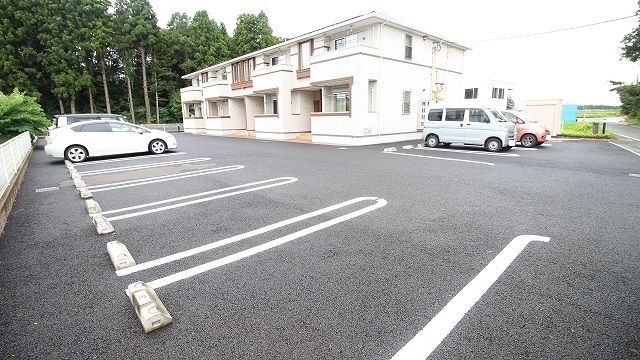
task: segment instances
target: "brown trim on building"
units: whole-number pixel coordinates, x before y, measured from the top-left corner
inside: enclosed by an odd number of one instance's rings
[[[231,84],[231,89],[234,90],[242,89],[250,87],[254,86],[253,85],[252,79],[248,81],[240,82]]]
[[[254,118],[268,118],[270,117],[277,118],[279,117],[278,114],[254,114]]]
[[[296,70],[296,73],[297,79],[307,78],[310,77],[310,68],[305,68],[307,69],[302,69]]]
[[[318,87],[326,86],[330,86],[342,84],[345,85],[352,85],[354,81],[354,76],[349,77],[330,79],[325,81],[313,82],[310,84],[313,86],[320,86]]]
[[[226,116],[208,116],[207,119],[218,119],[223,118],[221,119],[230,118],[230,116],[228,115]]]

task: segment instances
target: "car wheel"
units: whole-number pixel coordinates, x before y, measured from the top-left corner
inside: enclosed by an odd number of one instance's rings
[[[74,163],[77,163],[85,161],[88,155],[88,152],[85,147],[78,145],[75,145],[71,146],[65,150],[65,159],[66,159]]]
[[[166,143],[162,140],[157,139],[152,141],[149,145],[149,151],[154,154],[161,154],[165,152],[167,148],[167,147]]]
[[[489,151],[493,152],[497,152],[501,150],[502,148],[502,144],[501,140],[494,138],[492,138],[487,140],[485,144],[485,148]]]
[[[442,143],[444,147],[448,147],[451,146],[451,143]]]
[[[439,140],[437,136],[435,135],[429,135],[426,139],[426,141],[425,142],[428,147],[432,147],[433,148],[438,146],[439,142]]]
[[[527,147],[527,148],[536,146],[537,144],[537,140],[535,136],[531,134],[526,134],[522,136],[520,140],[523,147]]]

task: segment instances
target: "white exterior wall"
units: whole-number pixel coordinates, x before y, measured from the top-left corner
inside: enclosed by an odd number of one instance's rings
[[[263,98],[260,96],[248,96],[244,98],[245,105],[246,123],[246,129],[249,131],[255,131],[255,121],[254,116],[257,114],[262,114],[264,109],[263,106]]]
[[[552,136],[555,136],[561,132],[562,124],[561,120],[562,106],[562,99],[551,99],[549,100],[528,100],[524,102],[524,114],[529,118],[536,121],[540,124],[547,127],[550,131]]]
[[[272,48],[267,52],[255,55],[256,67],[252,74],[253,87],[231,90],[231,65],[225,65],[228,78],[229,118],[216,125],[221,129],[255,129],[256,137],[289,138],[311,131],[313,141],[343,144],[366,144],[420,138],[419,111],[421,101],[432,101],[434,82],[443,83],[442,95],[445,101],[460,101],[465,96],[462,81],[464,51],[442,43],[434,58],[434,42],[428,37],[397,25],[372,21],[363,21],[324,32],[313,37],[313,54],[311,58],[310,77],[297,79],[299,42],[306,41],[302,37],[295,43]],[[323,101],[323,114],[312,113],[314,105],[313,91],[338,85],[344,85],[350,88],[350,113],[328,114],[327,102]],[[269,93],[278,93],[278,116],[265,116],[263,103],[255,96]],[[335,39],[356,33],[356,46],[335,50]],[[369,109],[369,80],[377,81],[375,112]],[[292,114],[291,90],[300,90],[300,114]],[[412,35],[412,59],[405,60],[405,34]],[[411,91],[410,113],[403,115],[403,91]],[[285,54],[286,64],[271,66],[271,56]],[[199,96],[189,90],[199,88],[193,86],[185,89],[185,100],[195,101]],[[203,84],[212,95],[216,86]],[[210,71],[210,76],[221,71]]]
[[[500,110],[506,110],[507,101],[510,91],[509,89],[513,89],[515,84],[510,82],[488,79],[480,77],[466,77],[464,80],[464,86],[461,92],[461,97],[465,104],[488,107]],[[478,97],[475,99],[464,99],[464,90],[470,88],[478,88]],[[492,98],[492,92],[493,88],[503,88],[505,91],[504,99]]]
[[[229,110],[230,120],[225,127],[225,129],[232,129],[237,130],[246,129],[247,125],[246,119],[246,115],[244,98],[229,98]]]
[[[367,144],[420,138],[419,117],[419,100],[431,101],[432,51],[433,42],[414,35],[412,60],[404,60],[405,31],[383,25],[381,33],[378,24],[362,34],[382,34],[381,38],[376,41],[372,40],[368,43],[381,44],[381,50],[360,45],[360,39],[368,37],[358,34],[358,46],[315,56],[312,60],[311,83],[326,82],[335,79],[354,77],[351,88],[351,117],[340,116],[312,116],[312,133],[314,142],[353,144]],[[441,71],[446,84],[445,91],[446,96],[459,101],[462,87],[462,75],[463,51],[443,46],[440,52],[444,60],[437,61],[437,67],[448,66],[449,71]],[[369,112],[368,89],[368,80],[377,80],[377,112]],[[411,91],[411,110],[409,114],[402,115],[402,99],[403,91]]]

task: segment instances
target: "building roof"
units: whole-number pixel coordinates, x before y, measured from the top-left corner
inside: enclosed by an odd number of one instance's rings
[[[374,11],[366,14],[361,15],[333,24],[324,27],[298,36],[267,48],[262,49],[221,63],[216,64],[182,76],[183,79],[190,79],[204,72],[220,68],[242,60],[254,57],[258,55],[270,52],[286,46],[295,44],[305,39],[314,37],[322,34],[326,32],[367,20],[371,20],[376,23],[381,22],[389,24],[405,31],[410,32],[464,51],[469,50],[469,48],[454,42],[448,41],[441,37],[433,35],[399,23],[387,16]]]

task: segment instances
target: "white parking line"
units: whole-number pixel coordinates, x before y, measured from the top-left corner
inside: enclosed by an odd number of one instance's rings
[[[367,200],[377,201],[376,203],[366,207],[318,224],[251,248],[239,252],[189,269],[158,279],[147,283],[154,289],[160,288],[167,285],[205,272],[231,263],[273,248],[304,236],[354,218],[382,207],[386,205],[387,201],[383,199],[374,197],[368,197]]]
[[[207,161],[212,159],[207,157],[208,158],[197,158],[164,162],[148,164],[144,164],[128,166],[95,170],[92,170],[83,172],[79,172],[80,175],[85,176],[97,175],[125,171],[130,171],[142,169],[152,168],[165,166],[185,164],[197,162]]]
[[[146,155],[130,157],[123,158],[109,159],[90,161],[79,163],[73,164],[76,166],[83,166],[90,165],[107,163],[125,161],[153,158],[161,157],[174,156],[185,155],[185,152],[178,152],[174,153],[167,153],[156,155]]]
[[[640,156],[640,153],[639,153],[624,146],[617,144],[613,142],[609,141],[610,144],[614,145],[630,152],[638,156]]]
[[[514,150],[519,151],[537,151],[540,149],[536,148],[529,148],[519,147],[515,147],[510,150],[512,151]]]
[[[441,160],[452,161],[471,163],[480,164],[491,166],[495,166],[495,164],[493,163],[477,161],[461,159],[447,158],[438,157],[423,155],[412,154],[395,152],[383,152],[386,154],[400,155],[407,156],[426,158]]]
[[[393,356],[392,360],[424,360],[430,355],[471,308],[500,276],[531,241],[549,242],[550,238],[532,235],[522,235],[515,238],[469,283],[409,342]]]
[[[639,139],[632,137],[620,134],[616,134],[619,136],[630,139],[636,141],[640,142],[640,139]]]
[[[457,149],[435,148],[431,148],[425,147],[423,148],[419,148],[419,150],[432,151],[450,152],[459,153],[479,155],[495,156],[510,157],[516,157],[521,156],[517,154],[503,153],[498,153],[482,151],[462,150]]]
[[[117,213],[174,202],[216,193],[224,192],[229,190],[240,189],[249,187],[250,188],[223,194],[190,201],[175,204],[146,210],[107,218],[107,220],[112,221],[129,218],[162,211],[181,207],[213,200],[259,190],[287,184],[297,181],[299,179],[292,177],[281,177],[240,185],[179,197],[138,205],[114,210],[106,211],[91,216],[97,216]],[[270,184],[254,187],[249,186],[259,185],[268,183],[272,183]],[[274,183],[274,181],[279,181]]]
[[[168,181],[212,174],[229,171],[238,170],[245,167],[241,165],[235,165],[231,166],[228,166],[216,168],[206,169],[182,173],[133,180],[98,185],[86,187],[93,193],[136,186]]]
[[[360,197],[311,212],[253,230],[242,234],[237,235],[188,250],[139,264],[116,271],[117,276],[122,276],[127,275],[181,259],[227,245],[236,242],[256,236],[286,226],[324,214],[356,203],[369,200],[374,200],[377,198],[364,197]]]
[[[639,177],[640,179],[640,174],[630,173],[629,172],[629,176],[635,177]]]

